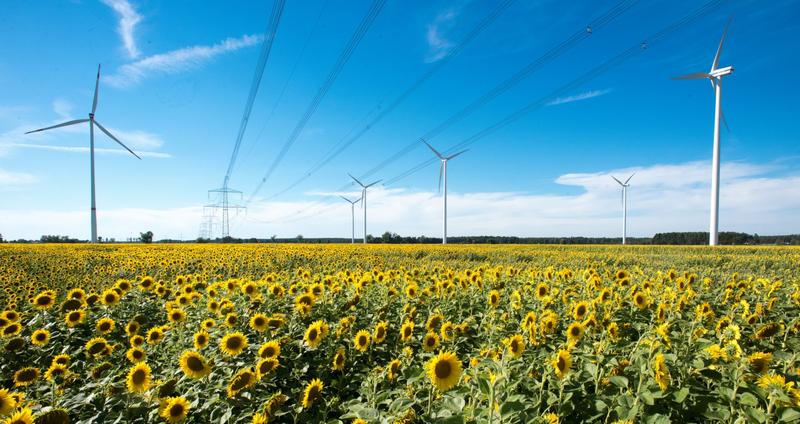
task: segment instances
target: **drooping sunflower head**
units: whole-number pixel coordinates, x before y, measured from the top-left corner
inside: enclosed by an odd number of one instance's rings
[[[346,357],[345,359],[345,352],[343,348],[339,348],[333,357],[331,366],[332,370],[336,371],[340,371],[344,369]]]
[[[320,379],[314,379],[307,384],[304,390],[303,396],[302,403],[303,408],[307,409],[313,406],[314,402],[320,398],[325,385],[323,383]]]
[[[211,368],[204,357],[200,353],[188,350],[182,353],[179,362],[181,369],[187,377],[194,379],[199,379],[207,375],[211,372]]]
[[[663,354],[659,353],[655,357],[653,365],[654,376],[655,380],[660,387],[662,391],[666,390],[669,385],[670,381],[670,376],[669,371],[665,362],[665,358]]]
[[[772,353],[756,352],[748,356],[748,360],[753,371],[758,374],[762,374],[769,370],[770,364],[772,360]]]
[[[456,355],[451,352],[442,352],[430,359],[426,365],[428,377],[435,388],[441,391],[447,391],[456,385],[460,378],[462,371],[462,364]]]
[[[248,368],[240,371],[235,374],[230,381],[227,390],[227,394],[230,399],[236,396],[242,391],[252,387],[257,381],[257,377],[254,371]]]
[[[277,369],[279,365],[279,361],[275,358],[269,357],[260,360],[256,366],[257,376],[259,380],[268,375]]]
[[[571,354],[567,350],[561,349],[557,354],[552,363],[557,378],[562,379],[570,372],[572,364]]]
[[[225,335],[220,342],[220,349],[225,355],[230,356],[235,356],[240,354],[248,345],[248,341],[245,335],[239,332],[233,332]]]
[[[374,339],[375,343],[382,343],[385,339],[387,334],[388,324],[387,322],[383,321],[377,324],[374,331]]]

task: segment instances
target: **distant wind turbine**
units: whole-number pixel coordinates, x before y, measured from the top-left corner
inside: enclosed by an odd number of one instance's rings
[[[729,75],[734,71],[733,66],[729,66],[722,68],[718,68],[719,60],[730,22],[730,18],[726,25],[716,53],[709,72],[699,72],[673,78],[679,80],[708,78],[715,93],[715,111],[714,132],[712,166],[711,201],[709,231],[709,245],[713,246],[718,244],[719,191],[720,161],[720,121],[724,122],[726,127],[728,126],[721,109],[721,89],[722,77]]]
[[[616,182],[620,184],[621,188],[621,201],[623,210],[622,221],[622,245],[626,244],[626,237],[627,207],[627,189],[629,186],[629,182],[635,174],[634,172],[623,184],[620,180],[613,176],[611,176]]]
[[[119,144],[134,156],[141,160],[141,158],[106,129],[94,117],[98,102],[98,93],[100,73],[100,64],[98,68],[94,93],[92,108],[88,119],[81,119],[69,121],[59,124],[27,132],[27,134],[73,125],[89,122],[90,132],[90,176],[91,206],[90,210],[91,216],[91,243],[97,242],[97,224],[96,213],[95,190],[94,141],[94,126],[96,126],[109,137]]]
[[[362,199],[360,198],[355,200],[351,200],[343,196],[339,196],[346,201],[351,204],[351,232],[352,230],[351,237],[351,244],[355,244],[355,240],[354,233],[355,235],[354,224],[354,207],[355,203],[357,203]]]
[[[366,206],[367,189],[372,186],[380,182],[382,180],[378,180],[372,183],[365,185],[360,182],[360,181],[350,174],[348,174],[356,183],[362,187],[361,204],[363,211],[364,216],[363,217],[364,233],[363,244],[367,244],[367,204]]]
[[[419,139],[440,159],[441,163],[439,173],[438,190],[442,193],[442,184],[444,184],[443,199],[443,231],[442,244],[447,244],[447,162],[467,151],[468,149],[461,151],[449,156],[444,156],[434,148],[424,139]]]

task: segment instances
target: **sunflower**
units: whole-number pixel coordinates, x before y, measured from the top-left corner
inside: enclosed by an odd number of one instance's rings
[[[113,319],[106,317],[101,319],[97,321],[96,326],[97,331],[102,335],[105,335],[110,333],[114,330],[115,326],[115,322]]]
[[[578,342],[582,337],[584,333],[584,328],[582,324],[577,322],[573,322],[575,323],[570,324],[567,330],[567,338],[569,342],[573,344]]]
[[[259,380],[274,371],[280,365],[279,361],[275,358],[270,357],[262,359],[257,363],[256,368],[257,377]]]
[[[755,337],[758,339],[762,339],[769,338],[781,332],[781,327],[777,324],[773,323],[769,323],[761,326],[756,332]]]
[[[633,294],[632,298],[634,305],[638,307],[640,310],[643,309],[647,308],[649,305],[649,301],[648,297],[641,291],[637,291]]]
[[[260,413],[255,413],[252,418],[252,424],[268,424],[270,417],[269,415]]]
[[[574,305],[573,310],[573,316],[575,320],[579,321],[583,320],[589,311],[589,303],[585,301],[580,301]]]
[[[264,359],[269,358],[273,358],[277,359],[280,355],[281,349],[279,341],[275,340],[270,340],[272,341],[265,342],[259,349],[258,353],[260,358]]]
[[[146,340],[147,344],[151,345],[155,345],[159,343],[164,337],[164,330],[160,327],[154,327],[147,332]]]
[[[186,318],[186,313],[181,309],[176,307],[168,311],[167,315],[168,321],[172,323],[176,323],[183,322]]]
[[[258,332],[265,332],[268,328],[268,318],[265,314],[258,313],[253,315],[249,321],[249,326],[254,330]]]
[[[524,340],[522,336],[518,334],[505,339],[504,343],[507,347],[508,351],[512,357],[517,358],[521,356],[525,349],[525,344]]]
[[[136,320],[132,320],[127,324],[125,328],[126,334],[130,337],[131,337],[137,334],[141,328],[141,324],[137,321]]]
[[[130,347],[126,352],[126,358],[132,363],[136,363],[144,361],[146,358],[146,354],[144,350],[138,347]]]
[[[311,348],[315,348],[321,343],[324,336],[322,328],[322,321],[316,321],[309,325],[304,335],[304,341],[307,346]]]
[[[43,310],[51,308],[55,303],[55,297],[54,293],[48,291],[39,294],[33,299],[32,304],[36,309]]]
[[[387,379],[391,381],[396,379],[400,370],[401,362],[399,359],[394,359],[388,364],[386,368],[387,372]]]
[[[25,407],[14,412],[8,419],[4,421],[4,424],[34,424],[34,416],[30,408]]]
[[[108,344],[107,339],[100,337],[90,339],[86,344],[85,348],[88,355],[92,356],[96,356],[101,355],[107,352]]]
[[[248,341],[244,334],[237,332],[229,333],[224,336],[220,342],[220,349],[225,355],[230,356],[236,356],[240,354],[248,345]]]
[[[611,341],[615,342],[619,340],[619,328],[617,322],[613,322],[609,324],[607,328],[607,332],[611,340]]]
[[[201,350],[207,346],[209,342],[210,338],[209,333],[204,330],[201,330],[193,334],[194,344],[195,350]]]
[[[253,386],[257,380],[257,375],[250,369],[245,369],[238,372],[231,379],[227,389],[227,396],[230,398],[237,396],[240,392]]]
[[[382,321],[375,326],[373,339],[374,338],[374,343],[378,344],[382,343],[385,339],[387,334],[388,324],[386,321]]]
[[[146,341],[144,337],[140,335],[135,335],[131,337],[129,341],[131,346],[134,347],[139,347],[145,344],[145,340]]]
[[[401,327],[401,340],[406,343],[410,342],[412,338],[413,334],[414,326],[414,322],[410,320],[406,320]]]
[[[440,313],[435,313],[428,318],[426,325],[426,330],[434,332],[438,331],[438,327],[444,322],[444,316]]]
[[[440,391],[446,391],[455,386],[458,382],[462,372],[462,365],[456,354],[449,352],[442,352],[430,359],[426,365],[427,373],[432,384]]]
[[[16,399],[11,395],[7,389],[0,389],[0,416],[4,416],[10,413],[17,405]]]
[[[361,352],[365,352],[368,350],[371,340],[371,336],[369,332],[365,330],[360,330],[356,335],[353,340],[354,348]]]
[[[658,384],[662,391],[666,390],[669,385],[670,381],[670,376],[669,371],[666,365],[664,355],[660,353],[656,355],[653,365],[654,379]]]
[[[67,354],[60,354],[53,357],[52,362],[52,363],[56,363],[68,366],[69,365],[71,361],[71,357]]]
[[[113,289],[108,289],[104,291],[101,296],[100,299],[103,304],[107,306],[113,306],[117,304],[120,300],[120,294]]]
[[[2,337],[12,337],[17,335],[22,332],[23,326],[17,322],[13,322],[2,328]]]
[[[160,416],[169,423],[179,423],[186,419],[190,406],[188,401],[183,397],[169,397],[164,400],[164,406],[160,413]]]
[[[772,354],[770,353],[757,352],[748,356],[748,360],[754,372],[758,374],[762,374],[769,370],[770,364],[772,360]]]
[[[520,323],[520,327],[525,330],[529,330],[530,326],[536,323],[537,316],[535,312],[531,311],[525,315],[525,316]]]
[[[570,372],[572,364],[572,360],[570,352],[566,350],[561,349],[553,360],[552,363],[556,376],[560,379],[562,379]]]
[[[496,290],[491,290],[487,298],[487,302],[490,307],[495,308],[499,306],[500,300],[500,293]]]
[[[50,338],[50,334],[48,330],[44,329],[35,330],[31,336],[31,343],[37,346],[41,347],[45,345],[49,342]]]
[[[229,312],[231,313],[227,313],[225,317],[224,324],[225,325],[229,327],[235,327],[238,322],[238,315],[234,312]]]
[[[140,362],[131,367],[128,372],[126,381],[128,390],[131,393],[142,393],[148,390],[151,384],[151,368],[146,362]]]
[[[179,360],[180,367],[186,376],[193,379],[199,379],[207,375],[211,372],[211,369],[205,358],[200,354],[190,350],[186,350],[182,354]]]
[[[456,327],[450,320],[441,325],[440,333],[442,340],[447,341],[451,341],[454,339],[456,332]]]
[[[62,377],[66,375],[68,371],[67,367],[64,365],[53,363],[44,374],[45,379],[49,381],[53,381],[58,377]]]
[[[324,388],[323,382],[319,379],[314,379],[307,384],[304,390],[303,395],[302,404],[303,408],[307,409],[311,407],[317,399],[319,399]]]
[[[439,336],[433,332],[428,332],[423,338],[423,349],[428,352],[435,350],[439,346],[440,342]]]
[[[83,310],[74,310],[67,313],[64,318],[65,322],[68,327],[74,327],[83,322],[84,318],[85,318],[85,314]]]
[[[537,285],[536,290],[536,295],[540,300],[544,298],[549,295],[549,286],[545,283],[542,282]]]

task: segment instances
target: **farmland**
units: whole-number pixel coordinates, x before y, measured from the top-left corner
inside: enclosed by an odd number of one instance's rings
[[[787,422],[800,420],[800,390],[798,372],[800,341],[800,249],[775,247],[705,248],[578,246],[496,246],[202,245],[0,245],[0,419],[47,422],[449,422],[689,422],[704,421]]]

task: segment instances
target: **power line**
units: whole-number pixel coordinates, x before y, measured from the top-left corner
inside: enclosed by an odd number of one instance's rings
[[[374,0],[369,10],[362,20],[342,52],[320,88],[294,129],[248,200],[248,204],[252,199],[260,190],[280,163],[292,145],[299,136],[312,116],[313,116],[321,102],[325,97],[341,71],[378,15],[385,4],[386,0]]]
[[[504,0],[493,11],[468,32],[466,36],[457,44],[446,51],[444,57],[433,65],[398,96],[393,102],[370,121],[357,133],[350,137],[345,137],[332,147],[328,153],[300,177],[287,187],[269,197],[270,200],[291,190],[304,181],[343,152],[351,145],[358,140],[374,126],[392,112],[454,57],[460,54],[462,50],[503,13],[515,0]]]

